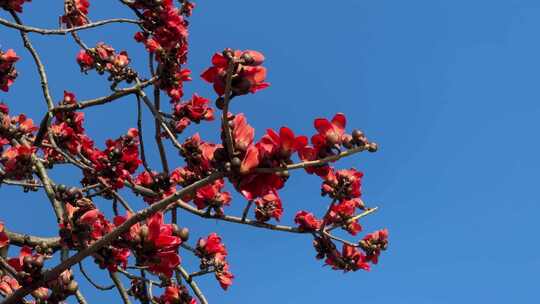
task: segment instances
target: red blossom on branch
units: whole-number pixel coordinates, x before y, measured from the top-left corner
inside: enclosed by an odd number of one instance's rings
[[[89,9],[90,4],[88,0],[66,0],[64,8],[64,14],[61,18],[61,22],[68,28],[85,25],[90,21],[87,16]]]
[[[3,92],[8,92],[9,88],[17,77],[18,73],[14,65],[19,59],[19,58],[16,54],[13,49],[8,49],[5,53],[0,49],[0,90],[5,91]],[[0,3],[1,6],[1,0]]]
[[[227,73],[230,61],[234,64],[232,80],[232,93],[236,95],[243,95],[249,93],[254,93],[265,88],[269,87],[269,83],[265,82],[266,76],[266,68],[261,66],[265,58],[260,52],[248,50],[244,51],[227,49],[221,53],[216,53],[212,58],[212,62],[213,66],[204,71],[200,76],[207,82],[213,84],[214,89],[218,95],[223,95],[225,92]]]

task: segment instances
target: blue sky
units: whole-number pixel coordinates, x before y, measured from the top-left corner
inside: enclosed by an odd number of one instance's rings
[[[271,87],[257,94],[243,97],[233,104],[232,111],[245,113],[259,136],[269,127],[289,126],[298,133],[313,134],[312,120],[316,117],[330,117],[337,112],[347,113],[349,128],[360,128],[382,147],[378,153],[355,156],[338,164],[342,168],[353,166],[365,172],[363,193],[366,204],[382,208],[363,222],[366,232],[387,226],[390,231],[390,247],[373,271],[343,274],[324,267],[315,258],[309,237],[253,229],[214,221],[203,222],[186,214],[180,218],[196,237],[220,230],[230,252],[230,262],[237,279],[231,289],[224,293],[211,276],[200,281],[211,303],[345,303],[349,301],[375,304],[398,303],[537,303],[536,281],[540,268],[539,246],[533,233],[538,230],[539,206],[537,176],[540,168],[538,139],[540,47],[537,37],[540,26],[540,2],[532,0],[487,1],[399,0],[303,1],[229,1],[199,1],[191,22],[191,48],[189,68],[197,75],[209,64],[211,54],[226,47],[261,50],[266,56]],[[74,59],[78,48],[68,38],[31,36],[47,65],[53,96],[58,101],[64,89],[74,91],[81,100],[107,94],[106,78],[93,75],[81,76]],[[18,189],[2,187],[1,218],[11,229],[52,236],[55,221],[43,194],[22,195]],[[14,49],[24,58],[17,64],[21,75],[9,94],[0,95],[15,113],[24,112],[38,121],[45,109],[32,63],[15,30],[1,29],[0,46]],[[135,124],[135,99],[129,98],[104,108],[86,110],[88,132],[101,144],[107,136],[117,137]],[[319,196],[320,180],[296,171],[282,195],[285,209],[284,222],[289,224],[298,208],[322,212],[328,201]],[[146,68],[145,53],[132,39],[134,28],[129,25],[112,25],[103,30],[89,30],[80,35],[89,45],[102,40],[119,49],[128,49],[137,69]],[[41,27],[55,27],[62,12],[62,2],[36,1],[25,5],[24,22]],[[90,15],[93,20],[132,15],[115,2],[108,4],[93,0]],[[185,91],[213,98],[211,88],[196,77]],[[60,169],[53,173],[55,179],[76,186],[79,177],[74,170]],[[118,295],[85,290],[89,302],[112,302]],[[217,123],[203,125],[201,132],[206,139],[216,138]],[[240,212],[244,202],[236,196],[231,212]],[[107,278],[92,270],[96,279],[106,283]],[[157,168],[157,155],[150,158]],[[185,255],[186,264],[194,260]]]

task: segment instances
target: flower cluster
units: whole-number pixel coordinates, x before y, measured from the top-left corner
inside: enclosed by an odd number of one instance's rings
[[[367,256],[367,260],[374,264],[378,264],[378,259],[381,252],[387,249],[388,245],[388,229],[382,229],[367,235],[361,240],[359,244],[362,249],[366,252]]]
[[[55,121],[52,122],[48,131],[50,132],[57,146],[61,149],[75,156],[81,154],[87,154],[93,149],[93,141],[85,134],[85,130],[83,126],[84,120],[84,112],[66,111],[55,113]],[[54,149],[44,145],[43,149],[46,159],[51,163],[65,161],[63,156]],[[58,106],[68,106],[78,104],[74,94],[64,90],[64,96]],[[43,142],[48,143],[48,138]]]
[[[9,243],[9,239],[5,231],[4,230],[4,225],[1,221],[0,224],[0,249],[7,246]]]
[[[16,54],[13,49],[9,49],[4,52],[0,49],[0,90],[7,92],[14,81],[17,78],[18,74],[16,70],[14,64],[20,59]],[[1,5],[2,2],[0,0],[0,7]]]
[[[136,258],[137,265],[147,267],[149,271],[171,277],[174,270],[180,263],[180,258],[177,253],[177,249],[182,242],[180,237],[181,231],[175,225],[163,223],[163,213],[156,213],[144,223],[139,223],[131,227],[128,233],[124,234],[121,238],[125,241],[125,245],[133,251]],[[117,226],[120,225],[130,217],[130,213],[126,217],[120,216],[115,217],[114,221]]]
[[[109,73],[109,81],[113,81],[113,86],[122,81],[132,82],[136,79],[137,74],[133,69],[129,67],[130,59],[126,51],[121,51],[120,53],[116,53],[115,49],[103,43],[98,43],[96,47],[85,50],[80,50],[76,58],[82,72],[86,72],[95,69],[100,74]]]
[[[306,211],[299,211],[296,215],[294,220],[295,222],[301,230],[306,231],[314,231],[319,230],[322,224],[322,220],[316,218],[313,214]]]
[[[135,40],[144,44],[150,53],[155,54],[155,58],[158,62],[157,73],[159,76],[157,83],[159,87],[169,95],[173,101],[177,102],[183,97],[183,82],[191,80],[190,71],[181,67],[187,61],[188,43],[187,39],[188,33],[188,23],[185,17],[190,15],[193,5],[188,1],[182,1],[183,5],[181,9],[175,7],[173,0],[151,1],[143,0],[136,0],[131,6],[136,9],[142,10],[142,25],[145,31],[137,32],[135,36]]]
[[[221,287],[225,290],[232,284],[232,280],[234,277],[229,269],[229,265],[226,259],[227,255],[227,251],[219,236],[215,233],[211,233],[207,238],[202,238],[198,240],[195,253],[201,259],[201,263],[200,267],[202,271],[213,271]]]
[[[279,221],[283,213],[283,209],[281,200],[277,193],[271,192],[263,196],[254,200],[255,206],[256,206],[255,211],[255,216],[258,221],[262,222],[266,222],[273,218]]]
[[[206,81],[213,84],[214,89],[218,95],[223,96],[225,92],[229,64],[232,63],[233,65],[231,77],[231,90],[233,95],[243,95],[249,93],[254,93],[268,87],[269,83],[265,82],[266,76],[266,68],[261,66],[264,61],[264,56],[259,52],[251,50],[242,51],[238,50],[227,49],[220,53],[216,53],[212,58],[212,62],[213,66],[204,71],[200,76]]]
[[[23,9],[22,10],[22,5],[26,2],[31,2],[31,0],[0,0],[0,8],[2,8],[8,11],[13,11],[21,13]]]
[[[159,298],[157,297],[154,298],[154,301],[160,304],[195,304],[198,302],[194,298],[190,296],[186,286],[174,284],[166,287],[163,294]]]
[[[365,209],[364,202],[360,199],[361,191],[361,179],[363,174],[355,169],[339,170],[336,171],[331,167],[324,178],[322,186],[322,195],[327,195],[336,201],[331,207],[325,218],[325,224],[335,224],[341,226],[352,235],[356,235],[362,229],[357,220],[350,220],[355,214],[357,208],[362,210]]]
[[[7,275],[3,275],[5,276],[0,276],[0,295],[2,295],[6,297],[14,293],[15,291],[21,287],[18,281],[14,278]]]
[[[224,186],[224,181],[220,179],[209,185],[199,188],[196,192],[196,194],[193,200],[198,209],[203,209],[210,208],[215,211],[215,215],[223,215],[223,207],[229,205],[232,199],[232,198],[229,192],[225,192],[222,190]]]
[[[183,132],[183,130],[193,122],[197,124],[203,120],[208,121],[214,120],[214,111],[209,105],[209,100],[198,95],[194,94],[190,100],[183,102],[178,102],[174,104],[173,112],[174,130],[179,133]]]
[[[60,193],[67,192],[67,193],[58,198],[63,198],[66,203],[66,209],[68,216],[68,221],[60,224],[60,232],[62,243],[72,249],[82,249],[87,247],[114,229],[115,225],[109,222],[102,213],[94,204],[90,199],[82,198],[82,193],[71,193],[72,189],[61,189],[57,187],[56,192]],[[118,244],[111,244],[100,249],[93,256],[96,263],[102,268],[107,268],[114,272],[118,266],[127,267],[127,260],[130,253],[129,249],[118,246]],[[70,197],[74,200],[73,201],[65,200]]]
[[[87,16],[88,12],[88,9],[90,5],[88,0],[69,0],[65,1],[64,10],[64,14],[61,18],[61,22],[68,28],[80,26],[87,24],[89,20]]]
[[[133,174],[141,163],[139,156],[139,145],[138,130],[133,128],[128,130],[127,134],[115,140],[110,139],[106,141],[106,149],[102,151],[96,148],[90,149],[87,156],[92,165],[92,170],[84,170],[85,178],[81,181],[85,185],[91,185],[99,182],[115,189],[119,189],[123,187],[125,181],[131,180]]]

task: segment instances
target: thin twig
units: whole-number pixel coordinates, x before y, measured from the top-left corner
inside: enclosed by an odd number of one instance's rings
[[[79,264],[78,262],[80,272],[81,272],[88,282],[96,288],[96,289],[104,291],[113,289],[115,287],[114,283],[113,285],[105,286],[100,285],[94,282],[86,272],[83,266],[81,261]]]
[[[126,290],[123,285],[116,272],[112,272],[110,271],[109,273],[111,278],[113,281],[118,290],[119,293],[124,303],[125,304],[131,304],[129,297]]]

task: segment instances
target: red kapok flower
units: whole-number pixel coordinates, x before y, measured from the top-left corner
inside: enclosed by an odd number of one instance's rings
[[[271,192],[262,197],[255,199],[254,203],[256,207],[255,210],[255,216],[258,221],[264,222],[269,221],[272,217],[279,221],[283,213],[283,209],[281,200],[277,193]]]
[[[7,92],[14,81],[18,75],[18,74],[14,66],[15,62],[16,62],[20,59],[12,49],[8,49],[5,53],[0,50],[0,90]],[[1,0],[0,5],[1,7]]]
[[[5,231],[4,230],[4,225],[1,221],[0,224],[0,249],[8,245],[9,243],[9,239]]]
[[[295,223],[298,224],[300,229],[307,231],[314,231],[319,229],[322,224],[322,220],[317,219],[313,214],[306,211],[300,211],[296,214],[295,219]]]
[[[264,56],[260,53],[252,50],[242,51],[233,51],[228,49],[223,52],[214,54],[212,58],[212,62],[213,66],[204,71],[200,76],[206,81],[213,84],[214,89],[218,95],[223,95],[225,92],[227,73],[230,59],[235,61],[231,83],[232,92],[237,95],[243,95],[249,93],[254,93],[269,86],[269,83],[265,82],[266,76],[266,68],[260,66],[264,60]]]
[[[20,13],[22,12],[22,5],[26,2],[31,2],[31,0],[0,0],[0,8],[2,8],[9,11],[12,10],[13,10]]]
[[[315,127],[319,133],[313,136],[311,140],[316,149],[320,150],[324,148],[329,148],[342,144],[344,133],[345,135],[346,117],[341,113],[337,113],[333,118],[331,122],[324,118],[319,118],[315,119],[314,124]]]

